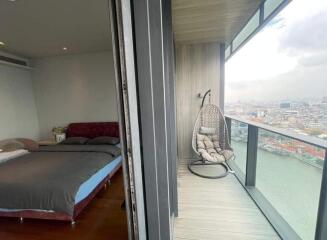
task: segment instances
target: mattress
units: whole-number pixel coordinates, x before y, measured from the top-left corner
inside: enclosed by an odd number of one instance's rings
[[[91,177],[90,179],[85,182],[80,186],[78,191],[75,197],[75,205],[83,200],[95,189],[97,185],[103,181],[122,161],[122,157],[120,156],[108,164]]]
[[[115,159],[105,166],[92,176],[80,186],[75,196],[75,205],[82,201],[83,200],[95,189],[97,185],[105,179],[121,162],[122,160],[122,156],[120,155]],[[26,210],[40,211],[43,212],[55,212],[51,210],[33,209],[10,209],[0,208],[0,211],[7,212],[14,212]]]

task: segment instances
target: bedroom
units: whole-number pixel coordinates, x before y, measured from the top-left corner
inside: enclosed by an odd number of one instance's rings
[[[227,59],[237,56],[272,23],[279,25],[282,21],[274,21],[284,7],[307,1],[275,0],[185,0],[0,0],[0,132],[1,156],[5,156],[0,163],[0,239],[10,240],[99,239],[148,239],[152,240],[185,239],[301,239],[298,232],[274,205],[272,199],[281,199],[281,209],[294,213],[305,223],[310,215],[310,230],[305,226],[300,228],[317,240],[327,240],[327,145],[325,141],[273,126],[263,124],[266,111],[251,104],[244,104],[245,109],[234,110],[259,119],[254,121],[223,114],[228,86],[228,74]],[[297,152],[306,157],[305,161],[300,160],[305,170],[309,167],[304,145],[311,145],[319,155],[319,174],[308,182],[307,174],[285,165],[287,160],[300,166],[298,159],[283,160],[294,151],[293,140],[301,143]],[[234,73],[242,73],[243,61],[255,68],[249,80],[258,76],[258,65],[273,66],[263,60],[271,57],[266,50],[279,54],[274,48],[267,48],[268,41],[251,46],[256,50],[246,53],[241,64],[235,64]],[[263,144],[269,150],[285,147],[286,153],[278,152],[283,158],[279,169],[300,173],[299,181],[290,174],[279,175],[280,171],[268,166],[262,171],[262,158],[276,165],[276,161],[260,156]],[[239,155],[235,150],[235,156],[243,157],[241,170],[232,158],[225,157],[224,152],[233,138],[244,145]],[[293,10],[300,21],[309,8],[318,9],[317,23],[322,23],[321,6],[311,3],[307,6]],[[312,28],[314,21],[307,21],[310,26],[308,37],[319,35],[322,27]],[[290,103],[278,104],[271,109],[283,109],[289,114]],[[316,193],[303,195],[303,185]],[[191,166],[200,167],[203,174],[192,171]],[[318,105],[326,109],[325,96]],[[272,146],[267,133],[275,135]],[[271,185],[273,179],[279,179],[281,184]],[[327,114],[314,110],[320,118]],[[306,203],[314,204],[315,210],[308,208]],[[265,196],[262,189],[273,191]],[[260,144],[260,130],[265,138]],[[220,166],[221,174],[212,165]],[[289,204],[290,195],[296,204]],[[254,57],[259,65],[249,60]],[[265,55],[258,58],[255,52]],[[314,201],[305,200],[309,195]],[[265,88],[259,95],[266,94]]]
[[[0,207],[0,239],[90,239],[92,235],[98,237],[93,239],[127,239],[128,232],[126,212],[123,208],[124,194],[123,174],[121,168],[122,163],[118,143],[119,139],[118,108],[115,79],[115,73],[109,16],[108,0],[86,1],[74,0],[66,1],[38,0],[34,1],[20,0],[6,0],[0,2],[0,136],[0,172],[2,173],[0,183],[1,194]],[[58,203],[51,197],[57,185],[65,185],[69,194],[64,196],[70,201]],[[59,144],[53,135],[64,130],[67,139]],[[81,186],[102,170],[102,174],[85,190]],[[46,174],[49,168],[54,168],[47,174],[52,174],[53,180]],[[16,190],[7,181],[19,185]],[[71,159],[76,160],[76,164],[66,164]],[[57,184],[51,185],[54,178]],[[100,149],[104,144],[107,149]],[[50,161],[58,158],[58,162]],[[80,143],[84,146],[74,146]],[[42,192],[43,196],[36,196]],[[91,164],[90,159],[95,159]],[[79,137],[74,139],[68,137]]]

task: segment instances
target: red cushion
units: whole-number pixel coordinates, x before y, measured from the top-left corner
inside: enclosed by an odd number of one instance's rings
[[[93,138],[101,136],[106,136],[115,137],[119,138],[119,127],[118,122],[91,122],[89,123],[73,123],[69,124],[66,133],[67,137],[80,137]]]

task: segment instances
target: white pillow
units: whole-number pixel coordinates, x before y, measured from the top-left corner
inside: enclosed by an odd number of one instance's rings
[[[201,134],[210,135],[216,134],[216,129],[214,128],[210,128],[201,126],[200,128],[200,132]]]
[[[6,162],[7,161],[21,156],[30,153],[26,150],[22,149],[18,150],[17,150],[10,152],[1,152],[0,150],[0,163]]]

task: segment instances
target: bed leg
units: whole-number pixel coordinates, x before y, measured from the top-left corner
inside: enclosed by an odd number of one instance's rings
[[[111,179],[108,180],[108,185],[111,186],[112,184]]]
[[[71,227],[75,227],[76,222],[73,220],[71,222]]]
[[[21,224],[22,223],[24,222],[24,218],[22,217],[21,216],[19,220]]]

